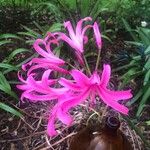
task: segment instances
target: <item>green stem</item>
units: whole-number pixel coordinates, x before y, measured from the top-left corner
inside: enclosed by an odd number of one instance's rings
[[[75,67],[68,62],[66,62],[71,68],[76,69],[76,67]]]
[[[98,57],[97,58],[95,70],[99,69],[98,68],[100,59],[101,49],[99,49],[98,52]]]
[[[85,57],[84,55],[83,58],[84,60],[87,73],[91,76],[91,72],[89,66]]]

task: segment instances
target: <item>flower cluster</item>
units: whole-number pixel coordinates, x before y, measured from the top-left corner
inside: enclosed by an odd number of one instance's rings
[[[35,41],[33,46],[35,50],[40,56],[32,59],[29,63],[23,65],[22,69],[27,72],[27,77],[25,80],[19,71],[18,77],[23,84],[16,86],[23,91],[21,96],[21,100],[27,99],[34,102],[41,101],[48,101],[52,100],[56,102],[56,104],[51,111],[48,122],[47,131],[50,136],[56,135],[55,124],[56,119],[58,119],[63,123],[69,126],[73,121],[73,117],[69,114],[69,110],[74,107],[88,99],[91,105],[95,103],[95,96],[99,96],[102,101],[107,105],[120,112],[124,114],[128,114],[128,108],[118,102],[122,100],[128,99],[132,97],[131,90],[123,91],[113,91],[108,88],[108,84],[110,79],[111,73],[111,69],[110,65],[106,64],[103,65],[103,70],[101,76],[96,69],[89,77],[82,71],[77,69],[69,70],[71,71],[65,69],[66,63],[65,61],[58,57],[53,49],[58,46],[62,41],[67,43],[73,49],[79,63],[84,68],[84,61],[83,57],[85,48],[83,47],[88,43],[88,38],[85,32],[89,29],[93,30],[94,37],[98,50],[101,50],[102,44],[101,36],[98,25],[96,22],[93,25],[89,24],[83,27],[83,22],[87,21],[91,22],[92,18],[86,17],[78,22],[75,31],[70,21],[65,22],[64,25],[68,31],[69,35],[61,32],[52,33],[48,33],[44,39],[38,39]],[[53,71],[63,75],[63,77],[57,78],[53,78]]]

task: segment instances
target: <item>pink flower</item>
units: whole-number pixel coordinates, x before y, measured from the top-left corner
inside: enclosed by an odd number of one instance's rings
[[[86,98],[90,97],[91,99],[91,103],[93,103],[96,95],[98,94],[101,99],[102,99],[104,103],[121,113],[126,114],[128,113],[128,108],[122,105],[117,101],[121,100],[128,99],[132,97],[131,91],[130,90],[124,91],[112,91],[107,88],[108,83],[110,78],[111,70],[110,66],[108,65],[104,65],[104,67],[100,80],[100,76],[96,73],[98,72],[94,72],[92,76],[89,78],[84,74],[78,70],[72,70],[71,74],[74,79],[74,81],[72,82],[66,79],[62,78],[59,82],[60,84],[69,90],[73,91],[77,96],[76,95],[73,99],[71,96],[71,100],[69,100],[62,105],[64,111],[68,111],[68,109],[77,105],[84,101]]]
[[[68,71],[67,71],[62,68],[59,67],[65,64],[65,62],[61,59],[59,58],[55,55],[54,54],[51,49],[51,44],[54,44],[58,46],[58,43],[56,38],[54,38],[54,35],[50,33],[49,33],[47,37],[43,40],[42,39],[38,39],[35,41],[33,46],[34,48],[40,56],[43,56],[40,58],[34,58],[29,62],[26,64],[25,64],[22,66],[23,70],[27,70],[27,66],[31,66],[31,67],[28,71],[28,75],[34,70],[41,68],[48,69],[52,69],[56,71],[58,71],[64,73],[68,73]],[[50,40],[48,39],[51,38]]]
[[[101,35],[99,29],[98,24],[95,22],[93,26],[94,33],[96,41],[96,43],[98,47],[98,49],[101,49],[102,48],[102,44]]]
[[[77,24],[75,32],[70,21],[65,22],[64,25],[66,29],[67,27],[68,33],[69,31],[69,36],[65,35],[67,34],[61,33],[57,33],[60,35],[60,39],[61,39],[68,43],[71,47],[75,49],[75,54],[76,52],[77,57],[82,64],[83,62],[82,58],[81,56],[84,51],[84,44],[87,43],[88,39],[86,35],[85,37],[85,32],[86,32],[88,28],[93,27],[90,25],[86,25],[82,30],[82,25],[84,21],[89,21],[87,20],[91,21],[92,19],[91,17],[87,17],[83,19],[81,19]]]
[[[62,106],[64,102],[71,98],[71,93],[66,92],[64,95],[60,96],[57,103],[51,111],[51,113],[49,117],[47,129],[47,132],[49,136],[53,136],[57,135],[57,133],[55,129],[55,123],[56,119],[58,119],[63,123],[68,126],[71,125],[71,124],[73,121],[72,117],[70,115],[66,110],[64,113]]]
[[[18,78],[25,84],[19,85],[17,85],[17,89],[18,88],[24,91],[21,96],[21,100],[24,100],[22,99],[26,98],[34,102],[41,101],[46,101],[56,99],[61,95],[65,93],[68,90],[65,88],[57,88],[59,89],[52,87],[56,82],[57,81],[53,79],[49,79],[49,78],[51,71],[52,70],[48,70],[43,73],[42,78],[41,80],[35,80],[36,77],[35,74],[30,74],[25,81],[23,78],[23,77],[18,74]]]
[[[52,111],[49,120],[47,131],[50,136],[53,136],[57,134],[56,130],[55,129],[55,122],[57,118],[62,121],[63,124],[69,125],[71,124],[73,120],[71,116],[70,116],[68,112],[70,108],[74,107],[79,104],[83,103],[87,98],[90,98],[90,103],[94,103],[95,101],[95,96],[99,95],[99,96],[103,101],[105,104],[120,112],[124,114],[128,114],[128,108],[124,106],[119,103],[120,100],[128,99],[132,97],[131,91],[130,90],[124,91],[112,91],[107,88],[109,80],[110,80],[111,69],[109,65],[104,65],[104,68],[101,77],[95,72],[93,74],[90,78],[88,77],[80,71],[78,70],[73,70],[72,69],[71,74],[74,80],[68,80],[64,78],[59,79],[59,83],[67,89],[68,89],[67,93],[65,93],[59,97],[58,102]]]

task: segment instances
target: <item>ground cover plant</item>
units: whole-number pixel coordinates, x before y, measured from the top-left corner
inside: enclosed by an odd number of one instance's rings
[[[0,92],[1,98],[0,105],[1,117],[0,128],[0,147],[4,149],[67,149],[68,147],[70,138],[79,130],[85,126],[94,122],[98,122],[102,123],[103,118],[108,115],[114,115],[119,117],[122,123],[121,129],[130,140],[134,149],[149,149],[150,138],[149,129],[150,131],[149,102],[149,49],[150,43],[149,37],[150,33],[148,16],[149,12],[149,2],[144,0],[140,1],[129,0],[121,1],[115,0],[111,1],[99,0],[87,0],[83,1],[77,0],[66,0],[46,1],[42,0],[36,1],[19,1],[1,1],[0,26],[0,55]]]

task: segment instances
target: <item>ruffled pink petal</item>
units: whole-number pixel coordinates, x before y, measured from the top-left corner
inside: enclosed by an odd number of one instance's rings
[[[90,88],[85,89],[82,93],[78,94],[78,96],[73,96],[69,98],[71,99],[69,99],[62,104],[62,108],[64,112],[66,112],[71,108],[77,106],[77,105],[82,103],[84,100],[85,102],[85,100],[90,94]]]
[[[32,59],[32,63],[48,63],[58,65],[63,65],[65,62],[62,60],[54,56],[53,58],[53,56],[50,58],[34,58]]]
[[[27,90],[31,88],[31,86],[29,85],[24,84],[26,85],[16,85],[17,88],[21,90]]]
[[[96,71],[95,71],[91,77],[90,76],[90,80],[91,84],[99,84],[100,82],[100,78]]]
[[[57,66],[58,65],[51,64],[51,65],[48,63],[40,63],[42,64],[38,64],[33,66],[28,70],[28,75],[27,73],[28,77],[31,73],[33,71],[37,69],[43,68],[46,69],[51,69],[51,70],[60,72],[64,74],[68,74],[69,72],[66,70]]]
[[[26,91],[22,94],[22,98],[26,98],[34,102],[41,101],[48,101],[57,99],[58,97],[59,96],[50,94],[44,95],[39,95],[39,94],[27,91]]]
[[[68,126],[70,126],[73,121],[72,117],[67,113],[63,111],[62,112],[61,105],[59,109],[58,107],[57,116],[60,121]]]
[[[55,129],[55,116],[50,116],[49,120],[48,121],[47,130],[47,134],[52,137],[56,135],[57,135],[57,133]]]
[[[81,34],[82,36],[80,37],[84,37],[85,35],[85,31],[86,33],[87,29],[92,28],[92,25],[88,25],[84,27]]]
[[[102,42],[101,35],[99,29],[98,24],[95,22],[93,26],[95,38],[96,39],[96,43],[98,47],[98,49],[101,49],[102,47]]]
[[[110,97],[112,97],[112,99],[114,99],[116,101],[122,100],[126,100],[132,98],[133,95],[131,94],[131,90],[123,91],[111,91],[107,89],[105,89],[105,93]]]
[[[82,87],[86,87],[90,85],[91,85],[89,78],[84,74],[80,71],[78,70],[72,70],[70,74],[71,74],[74,79],[77,83],[79,85]]]
[[[26,82],[23,78],[20,71],[18,71],[18,75],[17,73],[19,79],[21,82],[26,83]]]
[[[47,94],[50,92],[51,92],[49,87],[48,89],[46,85],[46,87],[44,86],[42,85],[44,84],[38,84],[34,79],[32,76],[30,76],[27,78],[28,82],[28,83],[32,89],[32,90],[36,90],[35,91],[40,93]]]
[[[42,76],[42,85],[46,87],[50,85],[52,85],[56,83],[56,80],[54,79],[49,80],[49,77],[52,71],[52,70],[49,69],[45,71]]]
[[[47,61],[53,62],[57,64],[64,64],[65,62],[56,56],[52,53],[49,46],[50,46],[49,43],[47,47],[47,44],[43,41],[45,40],[40,39],[37,39],[34,44],[34,47],[35,49],[39,54],[47,59]],[[48,52],[45,51],[39,46],[41,43],[45,46]],[[31,60],[33,61],[31,62],[38,60],[39,61],[43,59],[41,58],[42,59],[39,58],[35,58]],[[51,43],[53,43],[53,41],[48,42]],[[49,52],[51,53],[48,53]]]
[[[41,56],[46,57],[47,57],[48,53],[40,47],[40,44],[44,45],[45,46],[46,46],[46,42],[43,42],[45,41],[41,39],[37,39],[34,43],[33,46],[34,48]]]
[[[72,40],[77,38],[76,37],[76,36],[71,23],[72,22],[68,21],[64,23],[64,27],[67,28],[67,29],[69,33],[69,35]]]
[[[106,93],[104,89],[100,88],[97,89],[99,90],[97,90],[100,97],[104,102],[105,104],[111,107],[119,112],[120,112],[126,115],[128,114],[128,108],[120,104],[109,95]]]
[[[110,79],[111,72],[111,68],[110,65],[108,65],[104,64],[103,67],[103,72],[102,72],[100,85],[103,87],[106,87]]]
[[[59,38],[61,39],[70,45],[72,48],[81,53],[83,52],[83,43],[80,43],[78,40],[79,37],[74,38],[76,39],[71,39],[63,33],[61,33]]]
[[[27,67],[32,65],[32,60],[27,63],[22,65],[22,68],[25,72],[27,69]]]
[[[92,18],[90,17],[85,17],[85,18],[80,20],[77,24],[76,29],[76,35],[79,36],[82,34],[82,25],[84,21],[92,21]]]
[[[50,89],[52,93],[57,94],[55,95],[60,96],[64,94],[68,94],[66,92],[70,91],[66,88],[52,88]]]
[[[58,80],[59,84],[60,84],[65,87],[71,90],[78,91],[82,90],[81,89],[79,85],[77,85],[70,80],[68,80],[64,78],[60,78],[59,82]]]
[[[86,36],[83,37],[84,44],[87,44],[88,41],[88,37]]]
[[[56,44],[54,45],[59,46],[58,40],[56,39],[49,41],[46,45],[46,49],[48,52],[48,53],[53,55],[51,48],[51,44]]]

